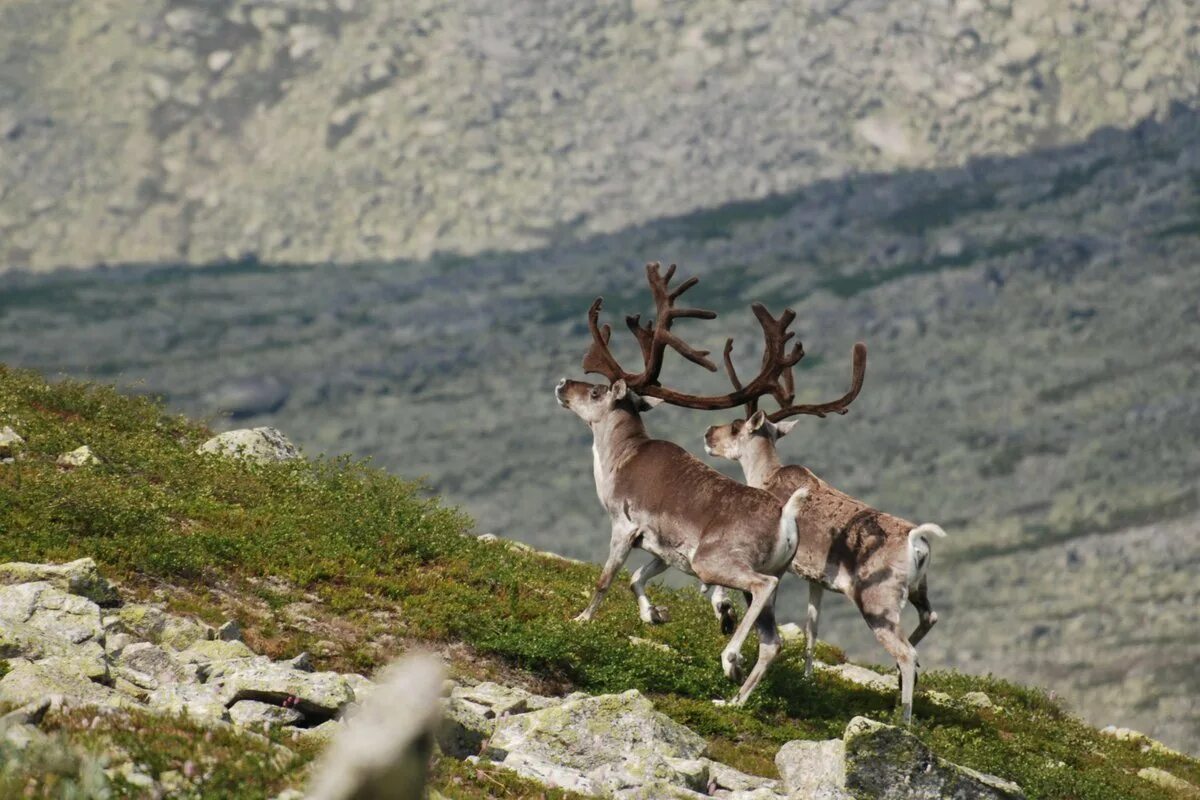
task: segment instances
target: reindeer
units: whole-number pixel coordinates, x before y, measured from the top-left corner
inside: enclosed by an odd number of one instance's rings
[[[904,723],[910,722],[917,661],[915,647],[938,620],[929,602],[926,576],[931,554],[929,535],[945,537],[942,527],[928,523],[919,526],[880,511],[833,488],[804,466],[781,466],[775,442],[793,429],[799,415],[845,414],[863,386],[867,349],[861,341],[854,346],[852,384],[845,396],[826,404],[794,405],[794,376],[789,365],[771,391],[780,409],[768,415],[757,408],[758,395],[746,403],[746,418],[707,429],[703,439],[707,453],[740,462],[748,485],[767,490],[780,500],[804,489],[808,493],[799,524],[799,544],[789,570],[808,581],[810,588],[805,628],[806,644],[805,675],[811,675],[821,600],[824,588],[847,595],[853,602],[882,646],[896,659],[900,672]],[[775,321],[760,303],[752,307],[763,328],[789,325],[795,315],[789,308]],[[919,612],[919,625],[907,639],[901,629],[901,612],[907,599]],[[720,587],[711,599],[724,629],[728,626],[733,610]],[[735,390],[742,387],[732,363],[732,340],[725,342],[724,367]],[[764,363],[775,356],[764,354]]]
[[[579,623],[591,620],[632,548],[641,548],[654,558],[633,573],[631,584],[643,622],[657,623],[665,620],[665,609],[653,606],[646,595],[646,583],[670,565],[711,584],[742,591],[747,599],[747,612],[722,653],[722,670],[731,680],[739,681],[744,670],[740,650],[753,625],[760,639],[758,660],[732,702],[737,706],[745,702],[781,648],[773,608],[778,581],[793,559],[797,540],[797,517],[804,507],[807,489],[799,489],[782,502],[762,489],[746,486],[717,472],[672,442],[650,438],[640,415],[662,402],[684,406],[705,400],[661,386],[658,380],[666,348],[672,348],[688,360],[716,371],[706,352],[690,347],[670,331],[673,320],[684,318],[713,319],[714,311],[675,307],[675,301],[699,280],[693,277],[671,290],[674,264],[662,276],[659,263],[647,264],[646,272],[658,315],[643,328],[637,315],[626,319],[641,348],[645,368],[635,375],[623,370],[609,349],[611,327],[598,322],[603,300],[597,297],[587,315],[593,342],[583,360],[584,372],[606,376],[608,385],[563,379],[555,387],[556,400],[587,423],[593,434],[593,467],[598,497],[612,519],[610,550],[589,605],[575,618]],[[775,382],[787,359],[764,361],[764,375],[755,380],[765,386]],[[725,403],[725,409],[746,401],[747,393],[737,392]]]

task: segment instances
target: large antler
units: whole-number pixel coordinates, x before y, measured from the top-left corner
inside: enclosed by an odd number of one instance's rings
[[[588,319],[593,341],[583,360],[584,372],[602,374],[614,382],[622,378],[630,388],[649,394],[646,390],[657,385],[666,348],[671,347],[687,359],[714,372],[717,368],[707,357],[708,351],[696,350],[670,331],[675,318],[715,319],[717,312],[696,308],[675,308],[675,301],[685,292],[698,283],[698,278],[692,277],[672,290],[669,284],[676,271],[675,263],[669,266],[665,275],[660,274],[661,263],[653,262],[646,265],[647,279],[656,305],[656,318],[642,326],[640,315],[628,315],[625,322],[637,339],[643,356],[644,367],[642,372],[634,374],[624,371],[609,349],[612,328],[606,324],[601,326],[598,321],[603,299],[598,297],[589,308]]]
[[[865,378],[866,356],[866,345],[859,341],[854,346],[852,353],[852,379],[851,386],[847,393],[836,400],[819,404],[792,405],[795,395],[793,365],[784,370],[775,389],[771,393],[781,407],[766,417],[775,423],[789,417],[804,414],[824,417],[829,413],[846,414],[849,406],[860,393]],[[724,362],[727,374],[736,391],[743,389],[732,362],[731,356],[733,340],[728,338],[724,352]],[[758,410],[757,396],[746,403],[746,420]]]
[[[673,319],[686,317],[708,319],[716,318],[715,312],[698,309],[673,307],[675,300],[699,281],[692,277],[672,291],[668,285],[675,272],[675,265],[670,265],[665,276],[659,275],[660,263],[647,264],[647,277],[655,300],[658,317],[643,327],[638,315],[627,317],[626,323],[638,340],[646,367],[641,373],[633,374],[624,371],[610,351],[611,327],[598,323],[603,298],[597,298],[589,309],[588,320],[593,342],[583,360],[583,368],[587,372],[605,375],[610,381],[625,380],[629,387],[644,395],[659,398],[672,405],[705,410],[722,410],[744,404],[768,393],[780,398],[786,390],[781,380],[783,375],[803,357],[803,348],[797,343],[790,352],[785,352],[787,343],[795,334],[786,330],[796,315],[790,310],[785,311],[777,321],[760,303],[752,308],[763,329],[765,344],[762,366],[759,374],[745,386],[735,383],[735,391],[728,394],[707,396],[688,394],[662,386],[658,382],[665,350],[669,346],[691,361],[714,372],[717,368],[708,357],[708,351],[695,350],[669,331]],[[727,344],[726,364],[729,364],[728,351],[732,344]]]

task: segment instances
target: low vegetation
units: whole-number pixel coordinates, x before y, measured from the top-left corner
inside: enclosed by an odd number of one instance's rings
[[[194,454],[211,432],[201,425],[167,414],[151,399],[123,396],[109,388],[69,382],[49,384],[38,374],[0,367],[0,427],[11,424],[26,442],[16,461],[0,465],[0,560],[55,561],[91,555],[111,578],[213,622],[242,609],[251,642],[284,654],[312,648],[329,665],[368,671],[420,641],[450,654],[458,670],[498,670],[546,686],[604,692],[637,688],[652,695],[660,709],[709,738],[712,754],[747,771],[771,775],[776,748],[790,739],[836,737],[855,714],[894,719],[894,698],[823,675],[805,680],[800,648],[787,649],[746,709],[716,708],[710,700],[733,694],[716,658],[724,643],[707,604],[694,589],[656,590],[656,601],[670,607],[672,622],[653,628],[639,623],[633,601],[616,591],[586,629],[570,621],[585,603],[596,568],[473,537],[471,519],[425,495],[421,487],[346,458],[259,465]],[[994,708],[934,704],[918,693],[915,732],[938,753],[957,762],[1016,781],[1034,798],[1161,798],[1170,794],[1135,775],[1144,766],[1160,766],[1191,782],[1200,782],[1200,763],[1106,737],[1067,714],[1045,693],[989,678],[933,672],[923,675],[919,691],[938,690],[957,698],[970,691],[986,691]],[[205,754],[226,746],[207,734],[148,719],[119,731],[121,748],[145,750],[145,761],[180,770],[198,738]],[[449,797],[561,797],[490,769],[446,761],[435,767],[435,785]],[[237,787],[224,796],[259,796],[294,779],[311,754],[300,753],[289,765],[262,759],[219,759],[217,786]],[[73,471],[56,466],[56,457],[85,443],[102,461]],[[85,741],[100,732],[68,715],[60,729]],[[325,625],[289,625],[285,612],[299,604]],[[819,656],[838,661],[838,651],[823,646]],[[666,650],[630,640],[631,636],[668,646]]]

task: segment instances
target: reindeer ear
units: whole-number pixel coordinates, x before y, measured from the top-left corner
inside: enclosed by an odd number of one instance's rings
[[[610,390],[614,399],[618,401],[624,398],[628,392],[628,387],[624,379],[619,379],[611,385]]]
[[[637,400],[636,407],[641,412],[649,411],[663,403],[665,401],[661,398],[649,397],[644,397],[640,395],[637,395]]]
[[[766,413],[760,410],[754,413],[747,421],[747,428],[752,432],[756,432],[762,428],[766,423]]]
[[[795,425],[799,422],[798,418],[794,419],[788,419],[775,424],[775,428],[777,433],[777,437],[782,437],[791,431]]]

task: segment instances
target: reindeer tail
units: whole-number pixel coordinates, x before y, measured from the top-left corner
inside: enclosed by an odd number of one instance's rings
[[[946,532],[938,525],[931,523],[926,523],[913,528],[908,535],[908,552],[909,570],[908,583],[910,590],[920,584],[924,577],[927,570],[931,555],[930,534],[939,538],[946,538]]]

